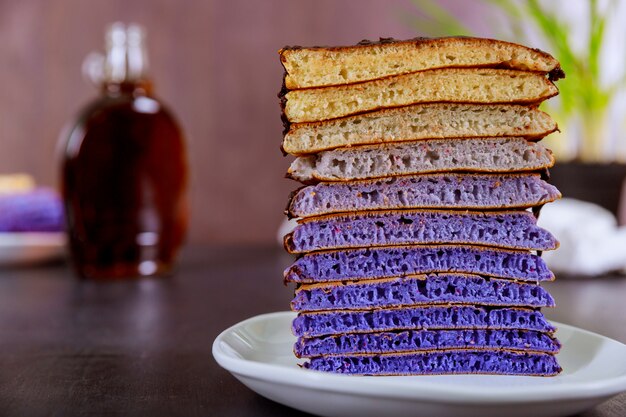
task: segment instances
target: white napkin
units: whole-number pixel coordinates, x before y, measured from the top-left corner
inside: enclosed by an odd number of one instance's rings
[[[297,219],[291,219],[283,218],[276,235],[277,241],[281,247],[284,241],[284,236],[289,233],[293,231],[297,225]]]
[[[550,268],[558,272],[564,272],[579,275],[600,275],[608,272],[619,271],[626,271],[626,227],[618,227],[617,219],[611,212],[595,204],[574,199],[566,198],[544,206],[539,217],[538,225],[553,233],[560,243],[560,247],[555,251],[544,252],[543,257]]]

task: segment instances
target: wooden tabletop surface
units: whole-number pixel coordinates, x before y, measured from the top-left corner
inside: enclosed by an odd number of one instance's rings
[[[295,416],[303,414],[265,399],[249,390],[216,364],[211,355],[211,343],[221,330],[244,319],[258,314],[288,309],[292,288],[282,286],[282,270],[292,259],[279,249],[270,247],[191,247],[186,250],[177,275],[173,278],[109,283],[99,283],[75,280],[65,264],[0,271],[0,415],[35,416],[43,415],[68,416],[120,415],[227,416]],[[613,277],[598,279],[562,279],[547,285],[559,303],[556,309],[547,310],[548,318],[586,328],[626,343],[626,279]],[[626,395],[623,394],[584,414],[585,417],[626,417]]]

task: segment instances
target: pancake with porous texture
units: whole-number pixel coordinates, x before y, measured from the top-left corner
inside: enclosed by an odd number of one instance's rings
[[[288,91],[281,99],[286,119],[292,123],[310,122],[326,120],[367,112],[384,108],[397,107],[420,103],[446,102],[459,103],[515,103],[536,104],[558,94],[556,86],[541,73],[512,70],[494,69],[468,69],[453,68],[426,71],[402,75],[355,84],[333,87],[314,88]]]
[[[552,234],[536,225],[537,221],[534,215],[529,211],[474,212],[427,210],[397,210],[393,211],[375,211],[330,215],[300,220],[293,232],[285,236],[284,246],[291,254],[333,249],[418,244],[471,244],[524,250],[552,250],[558,248],[558,242]]]
[[[539,170],[553,166],[554,160],[551,152],[541,144],[527,141],[523,138],[476,138],[474,139],[438,139],[415,142],[404,142],[393,144],[352,147],[324,151],[314,155],[298,157],[290,166],[287,176],[304,183],[310,183],[320,181],[345,181],[438,172],[501,172],[506,173]]]
[[[556,353],[560,350],[561,344],[549,334],[535,331],[514,329],[500,330],[472,329],[451,329],[449,330],[410,330],[376,333],[364,333],[332,335],[310,338],[299,337],[294,346],[294,352],[298,358],[307,358],[319,356],[330,356],[358,354],[372,354],[397,353],[457,349],[491,349],[524,350],[537,352]]]
[[[538,308],[554,306],[554,299],[546,290],[535,283],[527,283],[463,274],[440,273],[435,274],[351,282],[344,282],[302,285],[297,288],[291,306],[293,311],[311,311],[400,307],[430,304],[474,304],[498,306],[514,306]]]
[[[525,251],[516,251],[474,246],[434,245],[432,246],[405,246],[339,250],[308,253],[296,260],[284,273],[285,281],[303,283],[330,282],[373,279],[432,273],[458,273],[473,274],[524,281],[552,281],[555,275],[550,271],[541,257]]]
[[[462,174],[447,173],[443,174],[430,174],[344,182],[325,182],[300,188],[291,197],[285,213],[292,217],[309,217],[337,213],[360,211],[422,208],[437,209],[468,209],[479,210],[535,207],[558,199],[561,195],[555,187],[542,180],[539,174]]]
[[[474,306],[457,305],[453,306],[432,306],[366,310],[360,311],[332,311],[299,313],[292,323],[292,333],[298,337],[315,337],[334,334],[363,333],[402,330],[439,329],[521,329],[552,333],[556,330],[539,310],[519,308],[494,308],[483,306]]]
[[[557,129],[557,125],[549,115],[532,106],[509,104],[496,104],[427,103],[388,109],[321,122],[291,124],[282,144],[284,152],[296,155],[319,152],[337,147],[443,138],[498,137],[521,137],[534,140],[540,139]]]
[[[425,353],[394,354],[367,356],[322,356],[311,359],[304,364],[305,368],[321,371],[357,375],[413,375],[426,374],[430,375],[445,374],[494,374],[540,376],[551,376],[556,375],[562,371],[554,355],[543,353],[524,353],[504,351],[461,350],[457,351],[436,351]]]
[[[363,41],[355,46],[323,47],[285,47],[279,51],[281,62],[285,69],[285,88],[293,89],[353,83],[400,74],[445,67],[497,67],[551,73],[551,78],[556,79],[564,76],[557,60],[545,52],[513,43],[490,39],[466,37],[449,37],[445,38],[420,38],[408,40],[395,40],[390,38],[382,39],[378,42]]]

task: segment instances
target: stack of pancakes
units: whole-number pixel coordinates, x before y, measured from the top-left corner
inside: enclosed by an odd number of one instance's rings
[[[555,163],[550,151],[537,142],[558,128],[550,116],[536,108],[540,102],[559,93],[552,81],[564,76],[557,61],[545,52],[510,43],[476,38],[443,38],[402,41],[383,39],[350,47],[314,48],[286,47],[279,52],[286,73],[281,98],[285,131],[283,151],[296,156],[287,175],[307,185],[293,192],[286,212],[300,221],[296,229],[284,238],[286,250],[300,257],[285,271],[285,281],[297,283],[292,309],[299,313],[292,326],[298,339],[294,349],[307,368],[340,373],[379,375],[471,373],[533,375],[555,375],[561,371],[554,355],[561,348],[540,308],[554,306],[554,299],[538,283],[555,279],[539,255],[543,251],[556,249],[558,243],[550,233],[536,226],[535,212],[543,205],[560,197],[559,191],[544,180],[548,169]]]

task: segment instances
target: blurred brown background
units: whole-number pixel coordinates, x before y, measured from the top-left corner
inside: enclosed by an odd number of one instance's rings
[[[412,9],[410,1],[365,0],[361,1],[316,0],[306,1],[275,0],[271,1],[222,0],[208,1],[143,0],[139,1],[112,0],[104,1],[67,0],[0,1],[0,173],[29,172],[42,184],[57,185],[59,157],[57,143],[61,131],[85,103],[96,96],[96,89],[82,78],[81,67],[84,58],[90,51],[103,49],[105,27],[115,20],[139,22],[147,28],[150,66],[158,95],[173,109],[187,133],[192,172],[192,220],[189,241],[217,243],[257,243],[274,241],[288,194],[298,184],[282,178],[289,162],[279,151],[282,130],[276,94],[280,86],[282,71],[276,51],[285,44],[352,44],[362,39],[382,36],[413,37],[416,32],[401,19]]]

